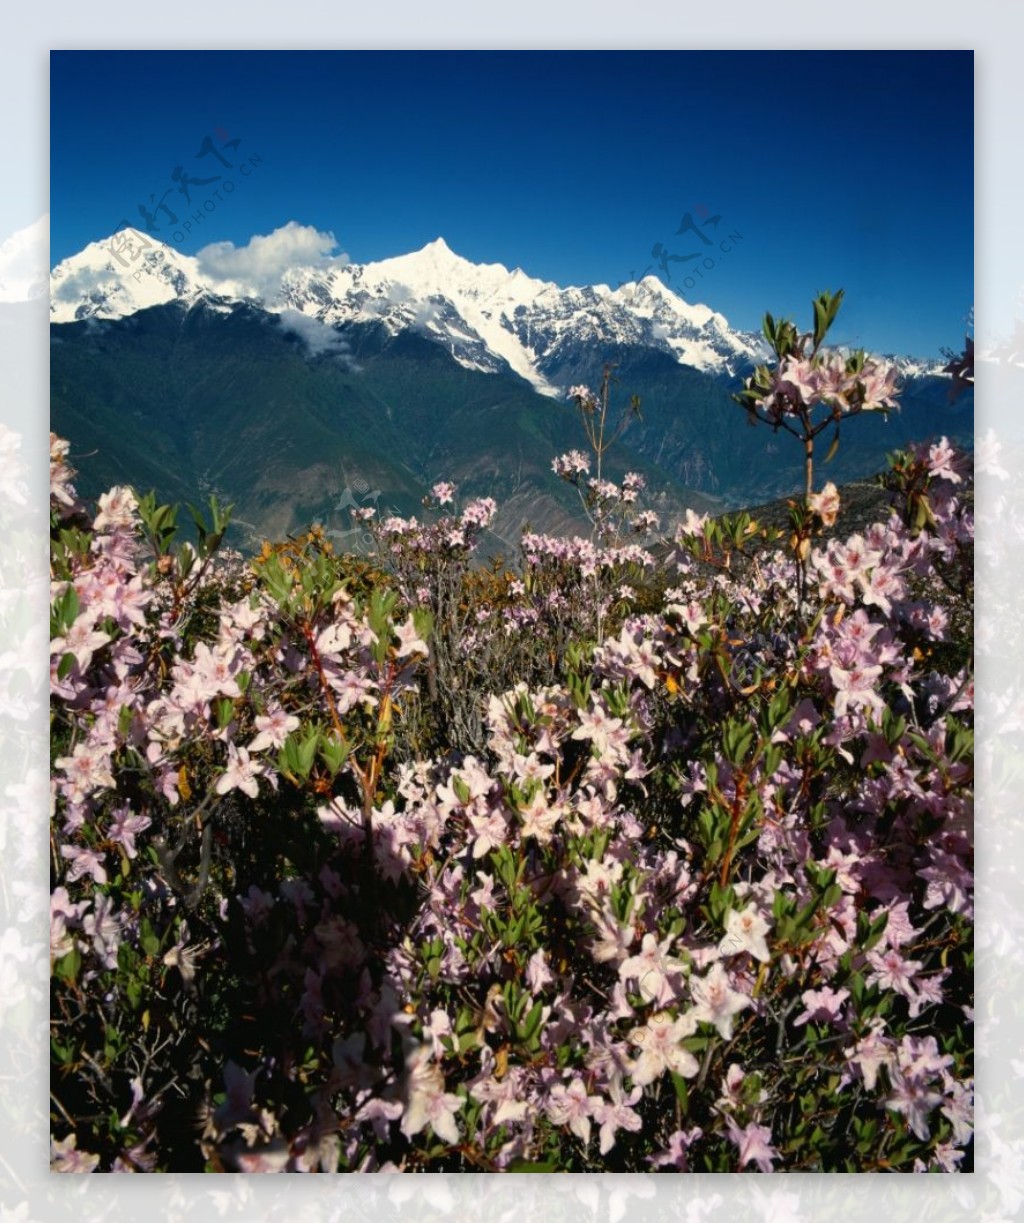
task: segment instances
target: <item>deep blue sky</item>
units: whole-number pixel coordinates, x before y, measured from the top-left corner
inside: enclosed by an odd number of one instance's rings
[[[292,220],[334,233],[340,249],[359,262],[405,253],[441,235],[456,252],[476,262],[500,262],[561,284],[618,283],[646,271],[658,274],[689,300],[705,302],[740,327],[755,328],[765,310],[808,324],[810,298],[821,289],[845,287],[847,299],[833,338],[877,350],[928,355],[960,344],[973,298],[973,55],[969,52],[54,52],[51,59],[51,263],[109,234],[153,195],[181,211],[174,167],[196,180],[223,171],[211,156],[195,159],[205,137],[241,139],[232,160],[257,154],[259,163],[178,247],[187,254],[214,240],[245,243]],[[658,242],[668,255],[716,258],[691,290],[681,282],[694,265],[651,255]],[[699,235],[676,232],[687,212],[698,222],[721,217]],[[717,245],[728,232],[741,234],[724,256]],[[218,185],[190,188],[201,201]]]

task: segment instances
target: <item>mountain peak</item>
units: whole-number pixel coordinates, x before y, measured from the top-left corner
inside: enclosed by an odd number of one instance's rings
[[[652,347],[671,353],[680,363],[703,369],[727,369],[752,360],[760,341],[732,330],[724,318],[703,305],[687,302],[654,276],[612,290],[606,285],[567,289],[498,263],[475,263],[454,252],[441,235],[410,253],[360,265],[316,258],[309,266],[266,266],[264,244],[236,249],[232,260],[185,255],[155,241],[130,240],[114,236],[63,261],[51,273],[51,320],[59,323],[92,317],[114,318],[176,300],[189,304],[211,295],[229,304],[256,298],[268,312],[296,311],[328,327],[373,319],[396,333],[410,327],[423,331],[469,368],[488,371],[509,367],[542,393],[550,394],[575,353],[588,344]]]
[[[477,266],[453,250],[443,237],[439,236],[419,249],[408,254],[397,258],[403,260],[412,260],[429,264],[433,266],[470,268]],[[381,261],[391,263],[393,259]]]

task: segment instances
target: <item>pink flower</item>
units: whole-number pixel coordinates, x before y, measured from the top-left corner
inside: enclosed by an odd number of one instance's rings
[[[129,858],[135,858],[137,854],[135,843],[135,836],[150,826],[151,821],[148,816],[133,814],[128,806],[123,806],[114,810],[108,832],[109,838],[121,845]]]
[[[476,526],[484,529],[489,525],[497,511],[497,505],[493,498],[477,498],[467,506],[460,518],[460,523],[464,527]]]
[[[636,1085],[627,1096],[619,1081],[613,1080],[610,1085],[610,1100],[600,1102],[593,1111],[594,1120],[600,1125],[600,1137],[599,1148],[602,1155],[606,1154],[615,1144],[615,1134],[620,1128],[637,1133],[642,1127],[642,1118],[631,1108],[642,1096],[642,1087]]]
[[[370,1097],[356,1114],[356,1120],[370,1123],[379,1142],[384,1142],[389,1138],[390,1128],[390,1122],[401,1116],[403,1109],[401,1101],[386,1101],[378,1097]]]
[[[422,1046],[412,1054],[407,1065],[407,1085],[408,1099],[400,1127],[403,1133],[410,1138],[430,1125],[439,1139],[455,1145],[460,1140],[455,1116],[466,1102],[464,1098],[444,1091],[444,1080],[441,1068],[431,1062],[430,1046]]]
[[[690,1013],[697,1021],[714,1024],[723,1040],[732,1040],[733,1016],[751,1005],[751,1000],[748,996],[733,989],[725,968],[720,962],[715,962],[705,978],[693,978],[690,983],[691,993],[697,1005]]]
[[[872,970],[866,979],[868,984],[878,984],[881,989],[892,990],[910,999],[915,997],[914,981],[915,975],[923,966],[921,962],[904,959],[897,948],[890,948],[882,952],[874,950],[867,953],[867,960]]]
[[[881,1034],[884,1024],[883,1020],[877,1019],[872,1022],[872,1030],[868,1035],[857,1042],[852,1052],[846,1052],[846,1059],[858,1067],[865,1086],[869,1092],[874,1091],[877,1081],[878,1069],[892,1065],[895,1056],[894,1042]]]
[[[70,482],[73,472],[66,461],[69,448],[69,442],[50,432],[50,496],[63,506],[70,509],[76,504],[76,492]]]
[[[761,963],[768,963],[771,959],[765,936],[770,926],[752,902],[743,911],[729,910],[725,921],[726,933],[719,945],[719,951],[726,956],[747,952]]]
[[[52,959],[59,959],[73,950],[75,943],[68,930],[68,923],[76,924],[89,907],[90,901],[72,903],[65,887],[58,887],[51,893],[50,912],[50,953]]]
[[[741,1129],[731,1116],[726,1116],[726,1125],[729,1139],[739,1148],[739,1164],[740,1170],[751,1162],[756,1163],[761,1172],[768,1173],[773,1172],[771,1161],[782,1158],[771,1144],[771,1129],[753,1122]]]
[[[805,990],[800,997],[806,1009],[794,1020],[794,1026],[800,1026],[808,1022],[818,1022],[837,1023],[839,1019],[842,1005],[849,996],[849,990],[844,988],[837,991],[828,986],[818,990]]]
[[[671,1166],[682,1172],[689,1171],[688,1149],[696,1141],[703,1136],[703,1130],[699,1127],[694,1127],[688,1131],[679,1130],[673,1133],[665,1150],[648,1157],[648,1161],[655,1167]]]
[[[429,1040],[434,1058],[442,1058],[446,1051],[446,1047],[442,1042],[441,1037],[451,1038],[453,1034],[451,1020],[447,1012],[441,1009],[436,1009],[431,1012],[429,1019],[423,1023],[423,1034],[425,1039]]]
[[[572,733],[572,738],[576,740],[589,739],[602,753],[606,750],[613,738],[618,743],[622,743],[623,719],[611,717],[595,696],[592,710],[580,712],[579,725]]]
[[[485,808],[483,815],[471,810],[468,818],[474,835],[472,854],[474,858],[481,858],[493,849],[497,849],[504,843],[508,830],[507,818],[501,810],[490,810]]]
[[[694,537],[704,534],[704,530],[710,518],[709,514],[698,515],[692,508],[687,508],[684,520],[676,529],[676,537],[677,543],[681,538]]]
[[[110,635],[95,629],[95,612],[88,609],[77,617],[65,635],[53,638],[50,645],[50,654],[59,658],[65,654],[72,654],[78,662],[79,667],[83,672],[87,670],[93,658],[93,654],[111,641]]]
[[[58,1141],[51,1138],[50,1168],[52,1172],[67,1173],[93,1173],[99,1163],[99,1155],[77,1150],[77,1136],[72,1132],[67,1138]]]
[[[257,778],[262,771],[261,767],[251,761],[248,750],[244,747],[236,748],[234,744],[229,744],[228,749],[229,760],[224,773],[218,778],[215,789],[218,794],[223,795],[236,788],[241,790],[251,798],[255,799],[258,795],[258,785]]]
[[[858,380],[863,390],[863,401],[860,409],[864,411],[881,410],[896,407],[896,395],[898,380],[898,369],[893,365],[883,365],[869,360],[861,371]]]
[[[525,975],[527,984],[532,994],[537,994],[547,986],[555,983],[555,978],[548,965],[543,948],[538,948],[529,959]]]
[[[266,715],[257,715],[255,722],[258,734],[248,746],[249,753],[256,753],[270,748],[281,749],[289,734],[300,726],[300,721],[296,716],[290,715],[279,706],[274,706]]]
[[[840,500],[837,488],[832,482],[827,482],[819,493],[812,494],[808,499],[808,505],[811,510],[816,513],[826,527],[832,526],[835,522],[840,506]]]
[[[105,884],[108,877],[103,862],[105,857],[95,850],[68,845],[61,845],[60,850],[61,855],[71,863],[67,877],[69,882],[73,882],[86,874],[90,875],[97,884]]]
[[[582,1079],[574,1078],[568,1087],[560,1083],[553,1086],[546,1107],[547,1116],[555,1125],[565,1125],[585,1143],[589,1142],[591,1130],[591,1117],[601,1102],[599,1098],[589,1096]]]
[[[130,528],[134,525],[138,503],[130,488],[123,486],[116,486],[100,495],[97,502],[99,511],[93,521],[93,526],[97,531],[115,528]]]
[[[835,716],[841,717],[847,713],[848,709],[871,709],[881,712],[886,707],[876,691],[876,684],[883,670],[880,665],[864,666],[856,665],[848,670],[837,666],[830,667],[830,676],[836,690],[834,705]]]
[[[660,1006],[668,1005],[678,996],[682,966],[680,961],[666,955],[673,941],[671,935],[659,944],[655,933],[646,933],[643,938],[639,953],[625,960],[619,967],[620,980],[634,979],[644,1002],[653,1002]]]
[[[730,1110],[739,1108],[743,1103],[742,1085],[746,1079],[746,1073],[739,1063],[730,1063],[722,1083],[722,1094],[716,1102],[716,1107],[720,1110]],[[767,1093],[762,1089],[759,1094],[759,1103],[767,1099]]]
[[[693,1011],[676,1019],[666,1012],[653,1014],[644,1025],[633,1028],[629,1034],[629,1041],[638,1052],[629,1070],[635,1085],[644,1086],[654,1081],[667,1069],[686,1078],[694,1078],[699,1071],[699,1064],[693,1054],[683,1047],[681,1041],[695,1033],[696,1027]]]
[[[570,480],[579,475],[589,474],[589,462],[586,456],[578,450],[573,450],[556,458],[552,464],[552,469],[555,474]]]
[[[927,1141],[929,1135],[928,1116],[943,1100],[942,1093],[927,1088],[923,1081],[915,1076],[907,1076],[898,1068],[890,1067],[889,1075],[892,1086],[892,1093],[884,1102],[886,1107],[905,1116],[912,1133],[922,1141]]]
[[[519,812],[521,821],[520,834],[523,839],[534,837],[542,844],[549,844],[563,813],[561,805],[549,806],[544,789],[538,789],[528,803],[523,806]]]
[[[114,909],[114,903],[109,896],[99,893],[94,898],[93,911],[83,918],[82,927],[84,932],[92,938],[92,950],[107,969],[117,968],[117,950],[121,941],[121,919]]]
[[[394,629],[394,635],[398,638],[399,644],[396,657],[400,658],[419,653],[425,656],[429,653],[427,644],[421,637],[416,628],[411,613],[404,624]]]

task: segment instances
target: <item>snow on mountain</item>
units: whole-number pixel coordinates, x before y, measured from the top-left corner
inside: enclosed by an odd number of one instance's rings
[[[543,394],[558,394],[565,370],[584,344],[639,346],[661,350],[686,365],[710,372],[729,372],[767,356],[762,338],[733,330],[723,316],[702,305],[685,302],[653,276],[612,289],[605,285],[564,288],[497,264],[475,264],[455,254],[440,237],[414,253],[360,265],[337,259],[314,266],[292,266],[282,275],[277,293],[259,304],[294,324],[298,314],[331,328],[348,323],[378,321],[395,334],[411,327],[440,343],[465,367],[486,371],[510,368]],[[59,323],[92,318],[117,318],[175,300],[191,305],[202,299],[221,308],[251,295],[241,282],[216,278],[199,257],[187,256],[133,231],[124,231],[61,262],[51,273],[51,321]]]
[[[946,359],[921,359],[910,357],[901,357],[886,353],[885,360],[895,364],[901,378],[905,379],[944,376],[944,368],[947,363]]]
[[[83,251],[61,262],[50,274],[50,322],[63,323],[93,318],[106,319],[125,317],[147,308],[177,300],[192,302],[211,291],[202,274],[197,260],[129,230],[100,242],[90,243]]]

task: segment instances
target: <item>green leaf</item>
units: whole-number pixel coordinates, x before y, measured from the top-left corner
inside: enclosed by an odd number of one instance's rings
[[[75,981],[81,968],[81,955],[77,948],[75,948],[57,961],[55,965],[55,974],[69,983]]]
[[[319,728],[310,724],[291,733],[286,740],[279,757],[284,772],[303,779],[308,777],[316,758],[321,736]]]
[[[349,755],[349,746],[341,741],[335,732],[322,734],[320,745],[320,755],[326,766],[332,774],[336,774],[340,769]]]
[[[149,920],[144,918],[141,923],[140,930],[140,945],[147,956],[154,957],[158,954],[160,947],[160,940],[155,933]]]
[[[540,1026],[544,1008],[542,1001],[538,1000],[531,1009],[519,1027],[522,1034],[522,1039],[528,1042],[535,1036]]]
[[[423,641],[428,642],[434,628],[434,618],[429,609],[423,608],[417,608],[412,611],[413,624],[417,634]]]
[[[814,326],[814,350],[818,348],[824,339],[827,329],[827,312],[824,295],[814,301],[813,306],[815,319]]]
[[[259,568],[260,577],[269,594],[279,606],[285,604],[291,591],[294,581],[293,573],[285,569],[280,559],[276,554],[272,554]]]

